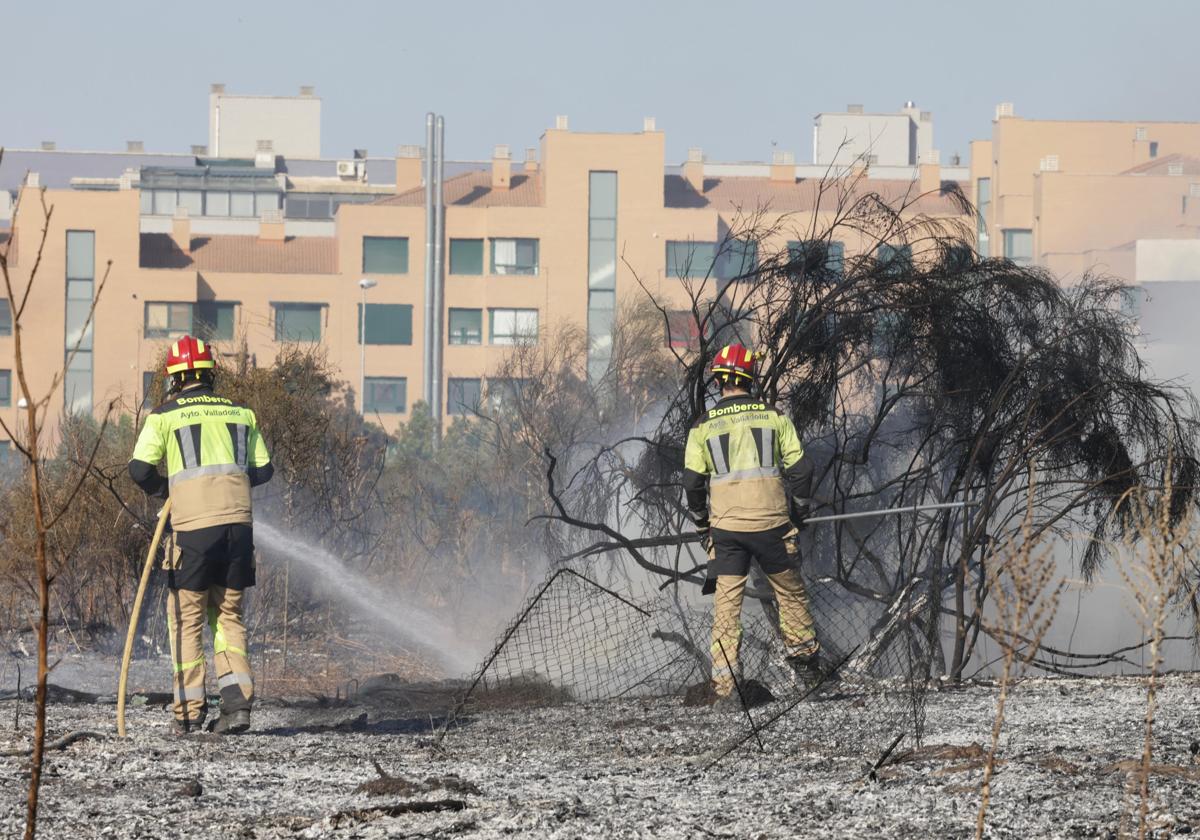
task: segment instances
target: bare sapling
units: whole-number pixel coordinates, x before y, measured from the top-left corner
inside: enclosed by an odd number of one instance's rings
[[[1195,523],[1190,507],[1183,517],[1173,517],[1171,507],[1172,488],[1169,476],[1164,493],[1152,495],[1141,486],[1128,494],[1131,502],[1131,528],[1126,532],[1124,549],[1117,566],[1132,603],[1131,612],[1142,629],[1149,657],[1145,667],[1146,702],[1143,725],[1143,745],[1136,772],[1130,776],[1130,789],[1134,797],[1138,838],[1145,838],[1153,827],[1150,823],[1150,778],[1153,771],[1154,731],[1167,622],[1179,604],[1186,604],[1195,593],[1188,591],[1187,571],[1197,552],[1194,533]]]
[[[105,268],[75,345],[68,347],[64,364],[50,375],[49,382],[35,382],[36,373],[27,366],[23,351],[24,320],[38,276],[52,224],[53,207],[47,203],[45,189],[24,188],[20,194],[12,216],[11,235],[0,249],[0,272],[11,317],[14,370],[23,422],[12,428],[0,416],[0,426],[24,461],[32,508],[33,554],[38,600],[36,627],[38,667],[34,709],[34,735],[27,800],[25,839],[32,840],[36,835],[38,804],[45,745],[48,673],[48,634],[51,586],[54,576],[50,568],[50,532],[72,506],[98,451],[114,403],[109,403],[85,468],[64,487],[46,475],[48,445],[44,426],[51,413],[51,402],[65,382],[65,375],[86,337],[90,336],[96,304],[108,278],[111,263]],[[21,225],[24,206],[33,195],[41,211],[40,229]],[[18,268],[14,244],[21,230],[29,230],[33,239],[24,243],[26,263]]]
[[[984,764],[976,823],[976,838],[983,837],[1008,699],[1015,683],[1039,651],[1040,645],[1056,616],[1065,581],[1056,575],[1055,561],[1050,547],[1042,544],[1033,526],[1033,498],[1036,487],[1031,467],[1027,511],[1020,533],[1009,538],[985,563],[988,582],[991,590],[994,618],[983,618],[984,631],[999,644],[1002,652],[999,687],[989,745]]]

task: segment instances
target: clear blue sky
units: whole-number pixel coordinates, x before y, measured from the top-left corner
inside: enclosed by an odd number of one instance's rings
[[[956,151],[966,156],[970,139],[987,136],[995,103],[1013,100],[1019,115],[1037,118],[1200,121],[1197,85],[1200,3],[1189,0],[1015,0],[981,3],[964,0],[733,2],[572,2],[285,2],[18,2],[3,4],[5,107],[0,114],[0,145],[27,147],[52,139],[62,148],[123,149],[126,139],[142,139],[150,151],[181,151],[206,141],[208,84],[223,81],[235,93],[294,94],[302,84],[313,84],[323,101],[323,154],[336,157],[363,146],[374,155],[391,155],[398,144],[422,142],[424,112],[436,109],[447,118],[447,154],[454,158],[485,158],[495,143],[509,143],[518,158],[561,113],[579,130],[639,131],[643,116],[654,115],[667,138],[667,162],[680,162],[690,146],[702,146],[710,160],[765,160],[773,142],[809,160],[813,114],[860,102],[872,111],[895,111],[907,98],[935,114],[935,143],[946,161]]]

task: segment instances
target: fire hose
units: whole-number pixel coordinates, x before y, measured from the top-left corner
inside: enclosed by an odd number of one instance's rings
[[[130,618],[121,664],[117,697],[117,725],[118,737],[126,737],[125,717],[126,695],[128,674],[132,656],[133,646],[142,605],[159,544],[169,518],[171,501],[169,497],[159,513],[158,522],[152,538],[141,575]]]

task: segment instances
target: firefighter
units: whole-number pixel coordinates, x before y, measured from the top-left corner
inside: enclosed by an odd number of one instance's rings
[[[770,583],[778,604],[780,626],[788,660],[807,683],[820,677],[819,647],[804,585],[798,571],[798,534],[809,511],[812,472],[791,419],[750,393],[755,377],[755,355],[741,344],[726,345],[715,357],[710,370],[721,387],[721,400],[692,424],[686,446],[683,482],[689,511],[710,557],[704,594],[715,594],[711,651],[713,700],[727,698],[732,691],[741,635],[740,616],[751,560],[756,561]]]
[[[203,630],[206,618],[213,636],[214,661],[220,697],[220,715],[210,731],[226,734],[248,730],[254,691],[243,619],[244,591],[255,583],[251,488],[269,481],[274,471],[251,409],[213,393],[216,364],[210,344],[186,335],[171,345],[165,368],[169,381],[168,400],[147,416],[128,467],[131,478],[149,495],[171,499],[172,540],[163,563],[168,575],[167,616],[173,666],[174,734],[201,731],[207,714]],[[167,475],[161,476],[156,465],[165,458]]]

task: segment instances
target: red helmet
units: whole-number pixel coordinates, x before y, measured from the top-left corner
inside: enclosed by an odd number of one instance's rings
[[[731,344],[723,347],[715,356],[711,366],[710,371],[724,381],[737,380],[743,378],[750,380],[754,378],[756,357],[752,351],[740,344]]]
[[[205,342],[189,335],[185,335],[171,345],[166,362],[166,374],[171,375],[206,369],[212,369],[216,367],[211,347]]]

